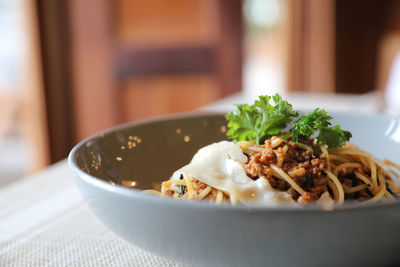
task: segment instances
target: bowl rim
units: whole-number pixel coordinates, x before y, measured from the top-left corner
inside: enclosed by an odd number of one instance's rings
[[[76,157],[80,149],[88,142],[112,133],[119,130],[146,124],[177,119],[185,119],[206,116],[221,116],[226,113],[218,111],[197,110],[193,111],[163,115],[129,122],[106,129],[89,136],[76,144],[70,152],[67,159],[69,167],[74,174],[75,179],[81,180],[93,186],[114,194],[119,194],[134,199],[151,202],[154,204],[165,205],[173,205],[179,207],[184,207],[204,209],[210,209],[222,211],[268,212],[331,212],[351,211],[361,209],[373,209],[400,205],[400,199],[390,201],[370,203],[346,203],[342,205],[334,205],[328,208],[321,205],[307,205],[303,206],[297,205],[270,205],[250,204],[236,205],[224,204],[218,205],[202,201],[195,201],[179,200],[167,197],[162,197],[151,194],[145,194],[142,189],[130,188],[117,184],[113,185],[97,177],[87,173],[78,167]],[[331,116],[337,114],[368,118],[373,117],[377,119],[399,120],[400,119],[390,115],[380,114],[373,114],[342,112],[330,112]]]

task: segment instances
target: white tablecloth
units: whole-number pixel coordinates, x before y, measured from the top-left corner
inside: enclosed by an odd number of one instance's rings
[[[15,183],[0,189],[0,266],[143,266],[178,266],[177,264],[143,251],[120,238],[105,227],[91,212],[86,205],[72,179],[72,175],[65,160],[37,174],[23,179]],[[313,109],[316,103],[330,111],[355,109],[360,112],[377,112],[378,106],[372,96],[354,97],[334,97],[301,95],[288,97],[297,109]],[[232,107],[232,103],[252,102],[254,98],[244,95],[235,95],[207,108],[209,110],[225,110]]]
[[[65,160],[42,172],[0,189],[0,266],[135,266],[182,266],[146,252],[125,241],[106,228],[87,207],[72,179],[72,175]]]

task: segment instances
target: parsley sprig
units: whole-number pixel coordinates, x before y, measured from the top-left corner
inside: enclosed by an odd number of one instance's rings
[[[315,134],[318,130],[319,132],[317,139],[320,143],[325,144],[329,147],[332,148],[343,146],[352,136],[352,135],[349,131],[345,131],[341,129],[340,125],[332,126],[330,127],[331,123],[330,122],[333,118],[327,114],[325,110],[317,108],[309,114],[304,115],[297,120],[293,123],[293,127],[289,134],[292,134],[292,142],[298,142],[298,137],[308,138]]]
[[[282,129],[286,127],[288,123],[292,121],[292,117],[298,116],[298,111],[294,111],[291,104],[281,98],[280,94],[276,94],[272,97],[268,96],[260,96],[258,100],[252,105],[244,104],[236,104],[233,112],[226,114],[229,129],[226,135],[236,141],[246,141],[255,140],[260,145],[267,137],[280,134]],[[273,104],[269,103],[272,98]]]
[[[278,93],[273,96],[259,96],[259,98],[253,105],[243,104],[235,105],[235,109],[225,116],[228,123],[228,127],[227,136],[236,141],[247,141],[256,140],[257,144],[262,144],[266,138],[276,135],[280,135],[282,132],[294,118],[298,117],[299,112],[292,109],[292,105],[283,99]],[[308,138],[314,136],[318,131],[317,141],[331,148],[343,146],[352,136],[350,132],[342,130],[340,125],[330,126],[332,118],[325,110],[317,108],[310,113],[302,116],[294,122],[291,129],[285,137],[291,136],[293,142],[298,142],[298,138]]]

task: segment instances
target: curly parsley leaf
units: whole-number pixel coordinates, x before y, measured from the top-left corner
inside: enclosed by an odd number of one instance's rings
[[[303,116],[299,119],[293,124],[293,128],[290,133],[292,134],[292,141],[297,143],[299,137],[309,138],[316,132],[319,130],[319,134],[317,139],[320,143],[328,145],[328,147],[333,148],[343,146],[352,136],[350,132],[342,130],[339,125],[329,127],[332,117],[328,115],[326,111],[318,108],[309,114]]]
[[[258,111],[254,107],[247,104],[237,104],[232,112],[225,115],[226,119],[228,122],[228,126],[229,130],[227,132],[227,136],[231,138],[236,141],[252,140],[256,138],[256,133],[254,129],[254,126],[257,122]]]
[[[318,141],[324,144],[328,145],[329,148],[333,148],[340,147],[346,144],[346,143],[352,136],[352,135],[349,131],[345,131],[341,129],[340,125],[335,125],[337,126],[327,127],[322,127],[317,138]]]
[[[314,134],[317,130],[330,125],[331,123],[328,121],[332,119],[332,117],[328,116],[326,111],[322,109],[317,108],[309,114],[304,115],[293,124],[293,129],[291,130],[292,136],[292,142],[298,142],[298,137],[309,137]]]
[[[235,110],[225,115],[228,125],[228,129],[227,136],[236,141],[249,141],[255,139],[258,144],[261,144],[267,137],[280,134],[282,130],[286,127],[288,123],[292,121],[292,117],[298,116],[298,111],[294,111],[291,104],[286,101],[279,95],[275,94],[272,98],[274,104],[270,104],[271,96],[259,96],[259,100],[255,101],[254,105],[242,104],[235,105]]]
[[[235,110],[225,115],[228,122],[228,127],[227,136],[236,141],[247,141],[256,140],[257,144],[261,144],[268,137],[281,134],[282,130],[292,121],[292,117],[298,117],[298,111],[293,110],[291,104],[284,100],[278,93],[273,96],[260,96],[258,100],[252,105],[244,104],[235,105]],[[325,144],[332,148],[343,146],[352,136],[350,132],[342,130],[339,125],[331,126],[330,120],[332,119],[325,110],[317,108],[309,114],[303,116],[293,123],[292,129],[282,138],[286,138],[291,135],[293,142],[298,142],[298,138],[309,138],[319,132],[316,140],[320,143]]]

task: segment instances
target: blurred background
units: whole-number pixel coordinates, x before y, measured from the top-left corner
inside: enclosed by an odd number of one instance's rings
[[[149,0],[0,0],[0,185],[14,181],[25,174],[37,171],[66,157],[73,145],[89,135],[117,124],[152,116],[196,109],[237,93],[253,96],[273,93],[315,95],[347,95],[360,98],[367,95],[387,110],[398,113],[400,105],[400,1],[392,0]]]

